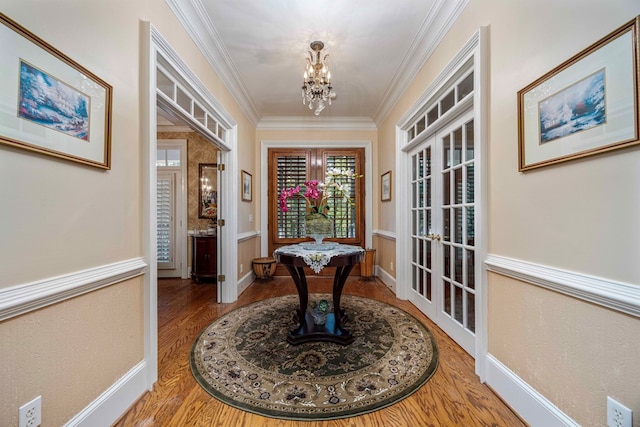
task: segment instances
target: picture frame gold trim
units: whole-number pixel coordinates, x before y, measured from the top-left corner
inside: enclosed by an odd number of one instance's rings
[[[0,143],[107,170],[111,168],[111,153],[112,87],[103,80],[48,43],[5,15],[0,13],[0,85],[0,109],[3,113],[3,119],[0,123]],[[61,87],[67,88],[70,93],[78,94],[86,100],[86,114],[82,137],[30,118],[23,113],[20,85],[25,64],[43,76],[48,77]],[[68,120],[77,122],[77,115]],[[43,104],[35,107],[42,108]]]
[[[518,146],[519,168],[521,172],[635,145],[640,143],[639,129],[640,117],[639,107],[640,51],[638,40],[638,29],[640,25],[640,15],[588,47],[537,79],[517,93],[518,122]],[[602,82],[586,91],[580,90],[600,78]],[[560,112],[561,99],[574,101],[565,102]]]

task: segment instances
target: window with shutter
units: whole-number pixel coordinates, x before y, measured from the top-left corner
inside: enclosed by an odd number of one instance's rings
[[[295,196],[288,199],[288,212],[282,212],[279,208],[278,197],[282,190],[291,188],[313,179],[325,181],[326,171],[333,168],[350,169],[362,176],[364,165],[364,149],[269,149],[269,222],[270,226],[269,245],[270,252],[283,245],[296,243],[307,240],[302,230],[307,209],[306,200],[301,196]],[[340,197],[334,196],[329,199],[329,217],[334,220],[334,236],[330,240],[362,246],[364,242],[364,178],[358,178],[351,183],[349,194],[353,203],[349,203]]]

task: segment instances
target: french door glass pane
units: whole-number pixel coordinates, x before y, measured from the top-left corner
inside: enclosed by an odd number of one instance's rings
[[[463,283],[463,247],[454,247],[454,266],[455,276],[454,280],[458,283]]]
[[[454,233],[454,237],[453,242],[462,244],[462,239],[463,235],[462,231],[463,225],[462,212],[462,208],[458,207],[453,209],[454,213],[454,229],[453,227]]]
[[[442,202],[445,206],[450,204],[450,171],[449,173],[448,171],[443,173],[443,185],[442,183],[443,198]]]
[[[466,141],[466,154],[465,161],[474,160],[474,124],[472,120],[465,125]]]
[[[475,222],[474,213],[474,207],[472,206],[466,208],[467,216],[467,225],[466,244],[472,246],[474,245],[475,241],[474,237],[475,231],[474,226]]]
[[[443,152],[443,169],[449,168],[451,165],[451,157],[450,136],[448,135],[442,138]]]
[[[466,293],[467,297],[467,328],[473,333],[475,333],[475,294],[468,292]]]
[[[466,166],[466,203],[474,203],[475,196],[474,191],[474,183],[475,179],[474,172],[474,165],[473,163]]]
[[[463,308],[463,292],[462,288],[458,286],[454,286],[455,293],[454,296],[454,317],[458,322],[463,323],[463,317],[464,313]]]
[[[453,143],[454,145],[452,155],[453,156],[452,163],[453,166],[459,165],[462,161],[463,139],[462,128],[457,128],[453,133]]]
[[[451,240],[450,229],[450,209],[446,208],[443,208],[442,211],[443,230],[442,236],[442,240],[446,242],[450,241]]]
[[[442,282],[443,287],[443,291],[444,305],[443,307],[445,312],[449,315],[451,315],[451,286],[449,282],[445,281]]]
[[[475,289],[475,267],[474,250],[466,250],[467,254],[467,281],[466,286],[471,289]]]
[[[457,168],[454,173],[455,186],[454,199],[454,204],[461,204],[463,199],[463,189],[462,170],[461,168]]]
[[[450,254],[450,247],[447,245],[442,245],[444,246],[443,251],[443,273],[444,271],[443,277],[448,278],[452,277],[451,276]]]

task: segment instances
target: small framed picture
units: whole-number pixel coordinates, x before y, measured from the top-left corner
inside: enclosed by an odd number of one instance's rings
[[[381,201],[390,201],[392,197],[392,189],[391,191],[392,183],[392,171],[388,171],[381,175]]]
[[[241,183],[242,187],[241,194],[242,201],[252,201],[252,175],[242,169],[241,174]]]

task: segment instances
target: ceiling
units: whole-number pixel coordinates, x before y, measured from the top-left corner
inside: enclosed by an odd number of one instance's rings
[[[251,121],[258,125],[272,121],[318,120],[363,120],[375,123],[384,118],[469,0],[322,0],[166,0],[169,5]],[[302,77],[310,41],[324,41],[323,55],[328,54],[334,90],[337,96],[318,118],[302,101],[301,93]]]

